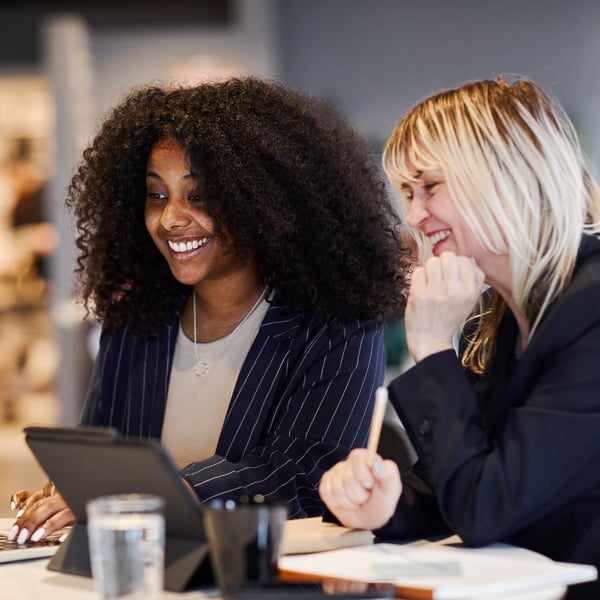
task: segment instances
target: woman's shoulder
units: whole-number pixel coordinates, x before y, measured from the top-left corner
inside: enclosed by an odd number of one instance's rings
[[[553,339],[565,343],[578,337],[586,332],[591,335],[595,330],[600,336],[600,239],[595,236],[585,236],[581,244],[572,278],[570,282],[540,325],[538,339],[542,339],[549,333]]]
[[[343,319],[329,320],[317,312],[309,308],[296,305],[291,301],[276,292],[271,300],[271,304],[261,326],[262,332],[277,340],[288,338],[292,339],[294,347],[315,347],[321,345],[336,345],[340,343],[359,341],[363,342],[368,339],[383,337],[383,328],[373,320],[358,319]]]
[[[264,321],[267,324],[280,321],[291,323],[296,323],[298,326],[316,328],[324,328],[332,332],[348,332],[360,329],[378,329],[383,327],[373,319],[367,319],[347,317],[343,317],[327,318],[319,312],[308,307],[297,304],[293,300],[284,296],[278,292],[274,292],[270,302],[270,306]]]
[[[176,301],[168,318],[161,322],[156,322],[151,330],[140,331],[132,320],[119,327],[112,327],[106,324],[102,325],[100,340],[101,344],[120,342],[126,345],[146,344],[156,342],[169,337],[178,331],[180,318],[187,295],[182,294]]]
[[[600,232],[595,233],[585,233],[582,237],[580,243],[577,257],[577,261],[580,262],[600,253]]]
[[[559,303],[568,302],[576,297],[580,298],[589,295],[597,296],[600,285],[600,237],[593,235],[585,235],[581,242],[572,278],[563,295]],[[600,312],[600,304],[597,311]]]

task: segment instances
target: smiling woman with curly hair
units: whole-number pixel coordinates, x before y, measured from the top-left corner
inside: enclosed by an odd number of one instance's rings
[[[84,160],[72,183],[68,201],[78,219],[82,297],[93,300],[95,313],[103,323],[116,327],[132,322],[137,330],[146,332],[171,316],[175,299],[182,293],[183,284],[174,277],[143,224],[146,195],[146,161],[151,148],[160,139],[172,138],[184,149],[206,210],[214,222],[216,236],[223,236],[226,229],[242,262],[255,258],[261,280],[299,307],[311,309],[329,320],[352,318],[378,319],[399,313],[399,245],[394,230],[399,222],[385,192],[377,166],[369,159],[365,143],[325,104],[275,84],[251,78],[232,80],[218,84],[171,90],[152,87],[133,92],[113,113],[84,155]]]
[[[79,291],[85,304],[103,326],[100,347],[82,418],[82,425],[113,426],[127,436],[159,438],[182,469],[181,474],[202,501],[259,493],[286,501],[291,518],[322,514],[323,506],[316,490],[322,473],[354,448],[365,444],[375,389],[383,382],[385,363],[382,324],[402,314],[409,257],[402,243],[400,222],[364,141],[325,103],[271,81],[248,77],[182,88],[145,87],[134,91],[106,118],[73,179],[67,200],[77,219]],[[36,531],[43,523],[45,536],[73,518],[56,493],[41,499],[19,491],[13,504],[30,508],[16,521],[21,530]]]

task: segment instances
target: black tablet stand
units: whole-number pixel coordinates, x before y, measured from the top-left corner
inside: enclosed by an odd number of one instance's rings
[[[210,562],[208,543],[189,539],[167,536],[165,542],[165,563],[164,588],[170,591],[181,592],[201,586],[214,584],[214,578]],[[91,577],[91,568],[88,544],[87,528],[85,524],[76,523],[68,536],[51,559],[48,565],[48,569],[69,574]]]

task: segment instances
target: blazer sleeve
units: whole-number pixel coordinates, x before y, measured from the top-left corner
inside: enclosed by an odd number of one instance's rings
[[[493,427],[484,426],[474,389],[453,351],[440,352],[426,358],[391,383],[390,397],[419,454],[419,465],[430,485],[437,504],[420,516],[401,500],[397,513],[384,531],[389,535],[401,536],[407,529],[418,536],[418,521],[425,530],[437,513],[469,545],[482,545],[503,539],[535,522],[600,484],[600,320],[597,307],[599,285],[561,306],[534,337],[500,397],[499,417]]]
[[[288,504],[290,518],[321,515],[324,509],[317,490],[322,473],[344,457],[352,448],[365,445],[375,391],[383,382],[385,371],[385,352],[383,344],[383,331],[372,322],[357,321],[339,330],[324,328],[312,339],[302,340],[302,348],[294,353],[296,360],[282,368],[287,372],[277,384],[278,392],[269,409],[258,444],[246,452],[239,460],[231,461],[220,454],[188,466],[181,472],[201,499],[207,501],[217,498],[238,498],[242,494],[253,495],[259,493],[271,499],[280,499]],[[301,341],[297,335],[296,344]]]

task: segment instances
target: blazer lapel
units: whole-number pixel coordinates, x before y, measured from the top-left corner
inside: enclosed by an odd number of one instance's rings
[[[265,421],[269,415],[273,401],[281,391],[280,381],[287,373],[288,358],[292,341],[301,325],[304,315],[284,306],[277,295],[271,303],[238,377],[215,453],[232,461],[239,460],[249,449],[258,445]]]

